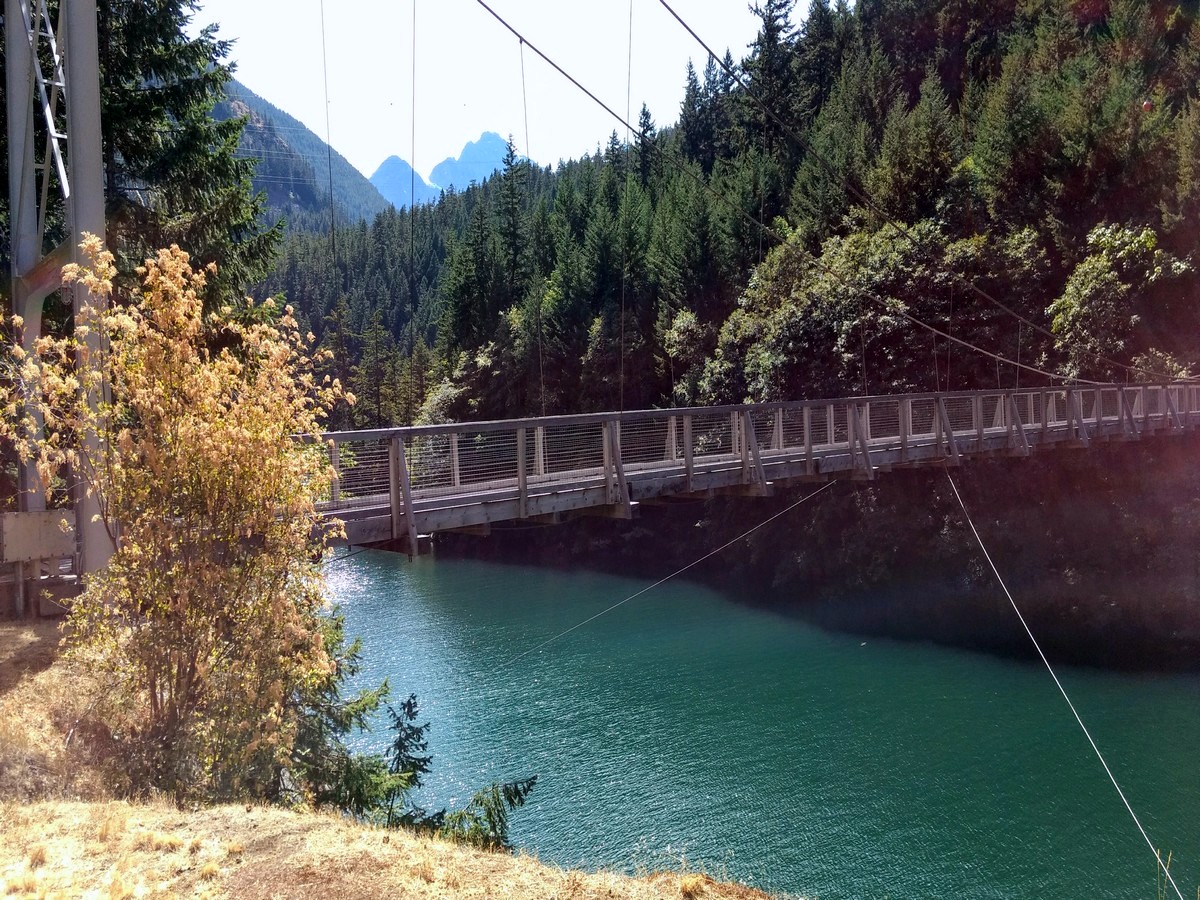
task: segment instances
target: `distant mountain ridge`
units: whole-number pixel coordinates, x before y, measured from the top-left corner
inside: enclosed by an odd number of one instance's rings
[[[370,182],[380,194],[398,208],[408,206],[412,203],[421,204],[436,201],[442,192],[436,187],[428,184],[414,171],[409,163],[398,156],[392,155],[384,161],[370,178]]]
[[[394,155],[385,160],[371,177],[370,181],[382,196],[398,207],[407,206],[412,198],[418,204],[437,201],[442,191],[452,190],[463,191],[473,183],[481,183],[502,167],[507,145],[505,139],[495,132],[484,132],[477,141],[468,142],[458,158],[448,157],[437,165],[431,173],[431,182],[427,182],[414,172],[408,162]],[[415,198],[409,196],[415,192]]]
[[[452,188],[460,191],[468,187],[472,182],[481,183],[502,167],[503,161],[507,148],[507,141],[495,132],[484,132],[478,141],[467,143],[457,159],[447,157],[433,169],[430,176],[433,184],[445,190]]]
[[[215,117],[245,116],[247,120],[242,139],[242,152],[258,161],[253,187],[267,195],[269,215],[273,218],[283,216],[293,230],[309,231],[327,229],[329,225],[329,184],[331,171],[337,221],[342,224],[372,219],[392,205],[368,180],[335,150],[330,154],[328,145],[301,122],[273,105],[236,80],[232,80],[226,87],[227,100],[214,110]]]

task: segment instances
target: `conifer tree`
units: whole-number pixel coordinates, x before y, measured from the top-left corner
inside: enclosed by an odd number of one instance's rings
[[[743,96],[739,116],[741,124],[752,143],[768,155],[783,158],[791,152],[786,129],[794,124],[797,101],[803,106],[807,104],[807,98],[797,98],[795,93],[794,36],[790,16],[795,0],[767,0],[762,4],[756,4],[750,8],[761,20],[759,32],[751,46],[751,54],[743,63],[742,68],[752,96]]]
[[[528,177],[528,163],[518,158],[511,136],[508,140],[499,181],[499,196],[496,210],[501,284],[500,307],[505,308],[519,301],[524,294],[527,278],[527,251],[525,214],[526,200],[525,194]]]
[[[659,154],[654,145],[657,135],[657,129],[647,106],[644,102],[639,114],[638,129],[639,134],[634,147],[637,173],[640,185],[644,188],[649,186],[652,179],[661,168]]]
[[[221,260],[221,267],[207,288],[213,297],[262,279],[275,253],[282,231],[261,223],[263,204],[251,188],[254,160],[240,158],[237,151],[243,123],[240,119],[216,121],[211,114],[233,74],[227,59],[231,44],[218,38],[212,25],[193,37],[186,32],[199,0],[99,0],[97,24],[101,90],[101,117],[108,237],[124,271],[140,263],[157,247],[178,243],[199,265]],[[55,192],[51,190],[48,236],[53,242],[65,239],[63,210]],[[7,202],[0,203],[0,229],[7,239]],[[55,22],[60,1],[50,0],[49,16]],[[0,154],[0,168],[7,169],[7,156]],[[40,117],[35,117],[35,128],[44,127]]]

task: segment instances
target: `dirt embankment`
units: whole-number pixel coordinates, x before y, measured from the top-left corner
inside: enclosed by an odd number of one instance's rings
[[[88,684],[58,656],[59,631],[55,622],[0,622],[0,896],[51,898],[101,897],[308,898],[528,898],[657,900],[661,898],[710,898],[714,900],[766,900],[767,894],[742,886],[717,882],[703,873],[653,873],[638,877],[558,869],[525,854],[490,853],[423,836],[359,825],[334,815],[256,806],[229,806],[181,810],[166,802],[131,804],[108,796],[92,755],[92,740],[72,729],[87,710]]]

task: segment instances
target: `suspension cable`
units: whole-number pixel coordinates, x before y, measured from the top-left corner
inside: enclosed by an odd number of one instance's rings
[[[523,109],[525,136],[525,155],[528,160],[532,160],[529,136],[529,123],[526,82],[524,55],[524,39],[519,39],[519,48]]]
[[[543,298],[539,292],[537,304],[537,339],[540,407],[542,416],[546,417],[546,401],[543,338]],[[528,163],[532,164],[529,136],[529,124],[524,54],[525,40],[519,37],[519,49],[522,97],[525,134],[525,156]]]
[[[327,167],[329,190],[330,216],[330,230],[331,252],[335,269],[337,264],[336,237],[336,212],[333,183],[330,105],[328,82],[328,70],[326,42],[326,31],[324,11],[324,0],[320,0],[319,6],[322,46],[322,58],[326,127]]]
[[[691,569],[785,515],[833,486],[836,482],[831,480],[822,486],[805,495],[782,510],[772,515],[749,529],[690,563],[580,622],[507,660],[506,665],[510,665],[527,656],[538,651],[646,593]]]
[[[1159,869],[1163,872],[1179,900],[1183,900],[1183,896],[1174,879],[1148,835],[1096,743],[1042,649],[998,570],[977,529],[949,470],[946,473],[956,499],[983,555],[1017,616],[1021,625],[1034,647],[1111,782],[1125,807],[1155,858]]]
[[[409,214],[410,246],[409,273],[409,311],[410,357],[408,385],[408,418],[410,426],[416,417],[417,402],[416,359],[417,327],[415,318],[417,301],[416,295],[415,214],[416,199],[415,192],[417,69],[417,0],[413,0],[412,13],[412,63],[411,86],[412,94],[410,112],[410,191]]]
[[[669,151],[660,144],[647,141],[641,132],[525,37],[489,6],[486,0],[475,0],[506,29],[585,95],[614,119],[642,139],[643,146],[655,148],[656,152],[666,155]],[[1049,378],[1088,384],[1101,383],[1085,379],[1072,378],[1022,363],[1018,363],[1002,355],[988,351],[968,341],[953,336],[923,321],[905,310],[893,308],[883,299],[866,292],[868,299],[883,306],[893,314],[898,315],[917,326],[991,359],[997,359],[1009,365],[1018,365],[1025,370]],[[709,195],[781,244],[786,241],[776,230],[740,207],[716,190],[700,175],[677,156],[674,161],[680,164],[679,169]],[[850,283],[839,273],[818,257],[809,256],[814,265],[847,288]]]

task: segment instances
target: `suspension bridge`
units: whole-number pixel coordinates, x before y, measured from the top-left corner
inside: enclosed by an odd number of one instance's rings
[[[487,534],[492,524],[507,522],[559,523],[579,514],[631,519],[639,505],[715,495],[769,496],[777,486],[791,482],[845,478],[872,480],[893,469],[958,465],[970,458],[999,455],[1024,456],[1050,448],[1090,448],[1100,443],[1181,434],[1200,425],[1200,383],[1183,382],[1166,384],[1098,385],[881,396],[563,416],[327,433],[307,439],[322,441],[338,478],[329,496],[319,503],[323,515],[343,521],[347,544],[385,544],[414,554],[427,544],[421,538],[441,531]]]

